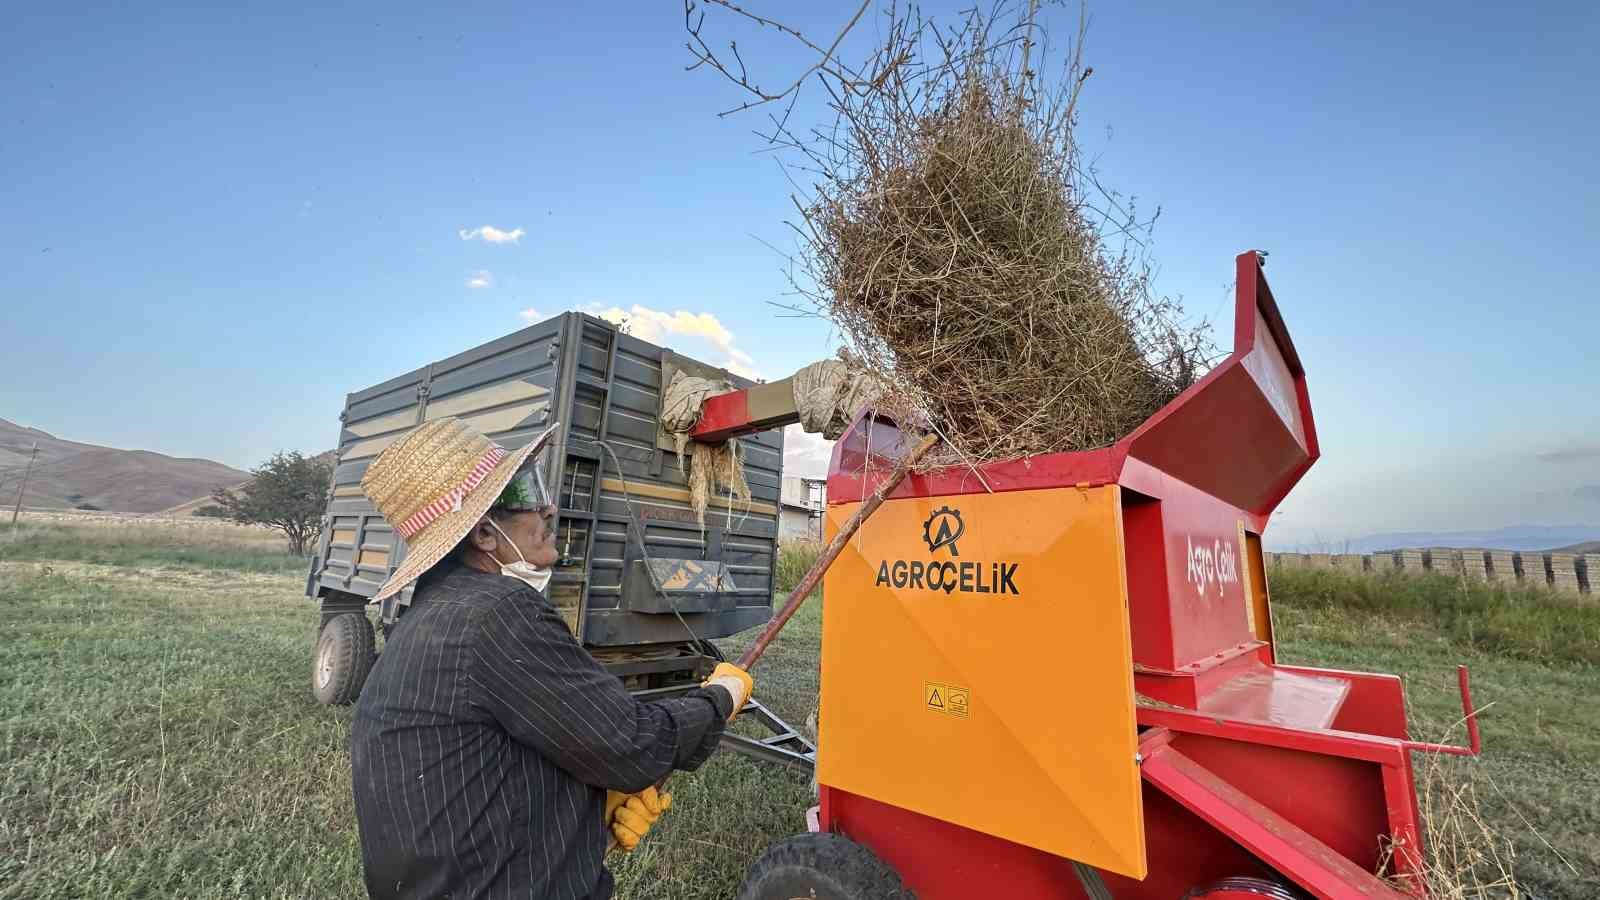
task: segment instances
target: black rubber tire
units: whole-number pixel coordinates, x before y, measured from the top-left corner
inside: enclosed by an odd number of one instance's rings
[[[313,652],[312,689],[318,702],[327,705],[348,705],[358,697],[375,659],[375,636],[372,624],[364,613],[350,612],[332,616],[322,629]]]
[[[751,865],[738,895],[738,900],[887,900],[914,900],[914,894],[905,888],[898,874],[867,848],[840,835],[820,833],[795,835],[772,845]]]

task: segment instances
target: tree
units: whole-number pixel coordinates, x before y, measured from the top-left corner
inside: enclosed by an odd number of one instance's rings
[[[242,524],[263,524],[283,531],[293,554],[305,555],[308,548],[319,536],[322,517],[328,503],[332,473],[332,463],[307,457],[297,451],[277,453],[260,466],[252,470],[253,480],[239,488],[214,490],[212,498],[233,520]]]

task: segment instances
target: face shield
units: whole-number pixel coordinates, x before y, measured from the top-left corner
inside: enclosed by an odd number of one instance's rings
[[[546,512],[547,527],[551,524],[548,520],[554,515],[554,502],[549,493],[543,477],[543,469],[550,450],[546,447],[529,457],[508,483],[492,507],[513,512]]]

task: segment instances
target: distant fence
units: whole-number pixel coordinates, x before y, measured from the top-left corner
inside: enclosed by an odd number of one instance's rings
[[[1440,548],[1384,551],[1366,554],[1292,553],[1266,553],[1269,567],[1333,569],[1354,572],[1372,572],[1433,573],[1482,581],[1548,589],[1595,596],[1600,578],[1600,554]]]

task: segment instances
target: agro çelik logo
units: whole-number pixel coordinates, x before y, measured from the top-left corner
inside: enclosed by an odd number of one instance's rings
[[[923,539],[927,543],[930,553],[942,547],[948,547],[951,557],[959,557],[956,541],[964,534],[964,524],[960,511],[948,506],[943,506],[931,513],[923,526]]]
[[[1015,562],[972,560],[953,561],[930,558],[926,560],[884,559],[880,561],[874,586],[932,592],[957,593],[972,595],[990,594],[1015,596],[1021,594],[1016,581],[1020,564]],[[922,526],[922,537],[932,557],[943,547],[953,559],[960,556],[957,543],[964,535],[965,523],[959,510],[949,506],[942,506],[932,512]]]

